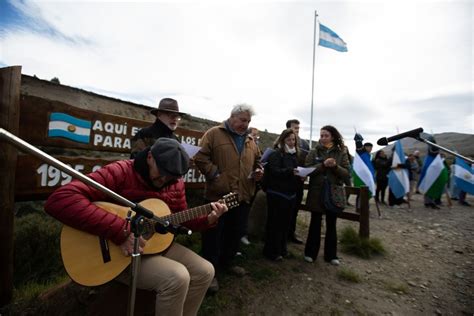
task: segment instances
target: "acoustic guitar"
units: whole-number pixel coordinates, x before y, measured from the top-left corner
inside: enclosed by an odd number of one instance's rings
[[[124,271],[131,262],[131,257],[123,254],[119,246],[110,241],[95,235],[64,225],[62,229],[60,244],[63,263],[66,270],[73,281],[85,286],[98,286],[110,281]],[[166,204],[158,199],[147,199],[138,204],[150,210],[159,218],[174,224],[179,224],[209,214],[212,210],[211,203],[172,214]],[[155,220],[145,219],[143,238],[148,240],[143,250],[143,255],[160,253],[167,249],[173,241],[174,235],[170,233],[163,234],[155,233]],[[122,218],[126,218],[130,208],[106,202],[94,202],[101,208]],[[219,202],[227,205],[228,209],[238,206],[237,193],[228,193]]]

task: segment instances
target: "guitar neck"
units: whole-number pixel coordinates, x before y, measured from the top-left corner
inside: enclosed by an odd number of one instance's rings
[[[174,224],[180,224],[184,222],[189,221],[202,216],[208,215],[212,210],[211,204],[207,204],[200,206],[196,207],[180,212],[161,217],[164,220]]]

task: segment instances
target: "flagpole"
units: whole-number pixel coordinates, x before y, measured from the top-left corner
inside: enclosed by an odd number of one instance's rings
[[[312,141],[313,121],[313,115],[314,95],[314,84],[315,64],[315,60],[316,40],[317,18],[317,12],[315,9],[314,25],[313,46],[313,58],[312,79],[312,87],[311,104],[311,108],[310,129],[310,137],[309,148],[312,149]]]

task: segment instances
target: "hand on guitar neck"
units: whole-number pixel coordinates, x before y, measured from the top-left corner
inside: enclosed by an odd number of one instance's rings
[[[207,216],[209,225],[214,225],[217,221],[220,216],[228,210],[228,209],[227,205],[219,202],[214,202],[210,204],[213,210],[209,213],[208,218]]]

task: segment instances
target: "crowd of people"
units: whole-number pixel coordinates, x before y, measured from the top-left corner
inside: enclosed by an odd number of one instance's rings
[[[210,213],[182,224],[201,233],[201,248],[200,255],[175,242],[163,253],[143,257],[136,287],[156,291],[156,315],[196,315],[205,293],[219,291],[218,275],[230,270],[238,274],[245,274],[245,270],[235,265],[235,258],[242,255],[241,244],[249,245],[247,226],[250,208],[257,191],[261,189],[266,192],[267,210],[263,254],[268,260],[282,262],[288,255],[287,243],[305,244],[303,257],[306,262],[312,263],[317,259],[320,247],[322,218],[325,214],[324,261],[336,266],[341,263],[337,255],[337,214],[329,210],[323,193],[326,183],[337,186],[350,184],[351,168],[351,157],[340,133],[333,125],[321,127],[319,140],[311,150],[308,142],[299,137],[300,122],[296,119],[288,120],[286,127],[275,141],[268,156],[263,162],[257,128],[248,127],[255,112],[250,105],[240,104],[233,107],[228,118],[219,125],[208,129],[201,139],[199,152],[191,159],[205,178],[205,201],[213,207]],[[189,168],[190,158],[174,134],[179,122],[186,114],[180,111],[176,100],[165,97],[151,113],[157,117],[153,124],[139,131],[132,140],[131,159],[112,163],[88,175],[94,180],[135,203],[148,198],[159,198],[168,205],[172,213],[183,212],[187,207],[183,177]],[[124,219],[102,209],[92,202],[109,199],[103,192],[76,180],[56,190],[49,198],[45,206],[47,212],[67,225],[107,239],[119,246],[125,256],[132,255],[134,239],[129,223]],[[375,152],[372,162],[375,169],[376,188],[375,201],[386,204],[387,177],[392,167],[392,161],[383,150]],[[306,240],[296,234],[296,221],[303,196],[303,186],[308,177],[309,187],[306,202],[311,218]],[[409,155],[405,164],[396,167],[406,169],[415,185],[421,169],[420,152],[416,151]],[[238,193],[238,206],[231,209],[219,201],[228,192]],[[357,149],[371,153],[372,143],[361,144],[361,138],[356,137]],[[389,189],[388,203],[393,206],[405,202],[394,197]],[[300,167],[313,168],[307,177],[300,175]],[[128,268],[117,279],[127,283]],[[141,252],[148,242],[140,236],[139,244]],[[426,200],[425,205],[436,208],[437,201]],[[410,194],[416,194],[416,186],[412,185]]]

